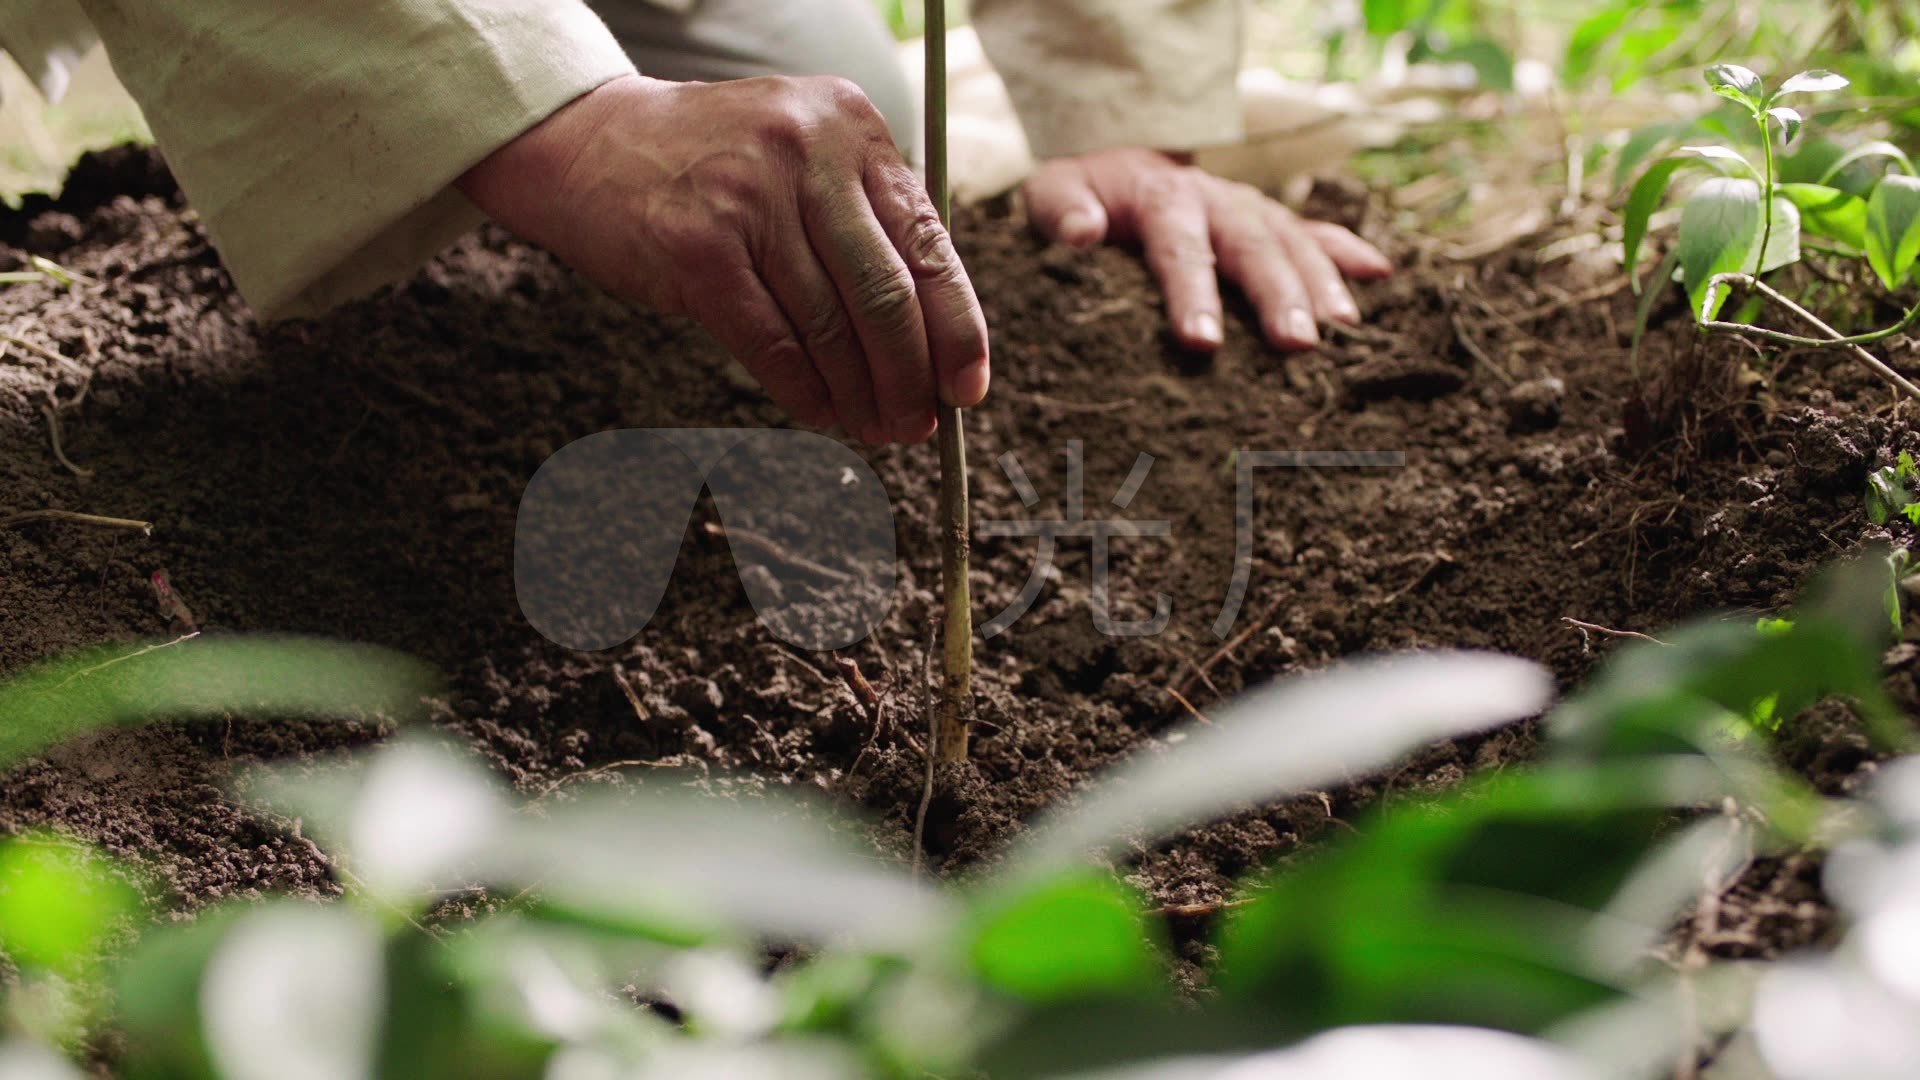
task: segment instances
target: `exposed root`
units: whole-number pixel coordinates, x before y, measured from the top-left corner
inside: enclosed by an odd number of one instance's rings
[[[82,670],[73,674],[52,689],[57,691],[82,678],[90,676],[119,664],[188,642],[200,636],[200,631],[195,630],[169,641],[145,647]]]
[[[1562,622],[1582,633],[1584,650],[1591,653],[1591,640],[1590,635],[1595,634],[1614,638],[1639,640],[1665,646],[1671,643],[1641,632],[1615,629],[1569,617],[1563,617]]]
[[[596,777],[613,775],[624,769],[637,768],[663,769],[682,768],[690,764],[704,764],[683,754],[656,761],[628,760],[609,763],[566,775],[554,781],[542,789],[532,800],[536,803],[542,801],[571,784]]]
[[[63,445],[60,410],[53,406],[42,406],[42,412],[47,422],[52,453],[60,464],[76,476],[83,479],[92,478],[95,474],[94,470],[77,465],[66,454]]]

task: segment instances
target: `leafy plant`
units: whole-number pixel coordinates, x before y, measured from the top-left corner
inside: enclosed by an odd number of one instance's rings
[[[1677,245],[1656,276],[1676,272],[1686,290],[1695,319],[1705,328],[1750,336],[1778,344],[1844,348],[1894,386],[1920,399],[1920,388],[1860,346],[1894,336],[1920,320],[1920,305],[1913,306],[1896,325],[1868,333],[1843,336],[1814,314],[1761,280],[1765,274],[1801,260],[1803,235],[1817,237],[1843,256],[1864,257],[1884,286],[1894,290],[1908,283],[1920,254],[1920,181],[1905,153],[1885,142],[1868,143],[1837,158],[1816,183],[1785,181],[1781,175],[1777,145],[1795,142],[1805,123],[1800,111],[1781,102],[1790,95],[1827,92],[1847,87],[1847,79],[1824,70],[1800,72],[1771,90],[1755,72],[1735,64],[1716,64],[1705,76],[1714,93],[1732,103],[1758,137],[1763,155],[1758,166],[1738,149],[1722,144],[1690,145],[1649,165],[1629,192],[1624,212],[1624,258],[1636,290],[1640,289],[1639,256],[1654,217],[1680,171],[1703,168],[1717,174],[1696,185],[1683,204]],[[1732,287],[1748,289],[1793,313],[1821,336],[1806,337],[1719,318]],[[1832,185],[1854,165],[1881,158],[1897,169],[1881,177],[1864,197]]]
[[[1911,523],[1920,524],[1920,502],[1913,490],[1916,481],[1920,481],[1920,469],[1909,452],[1901,451],[1895,464],[1875,471],[1869,475],[1865,503],[1869,519],[1876,525],[1884,525],[1896,515],[1905,516]]]
[[[152,929],[109,980],[128,1076],[249,1077],[289,1073],[410,1077],[913,1077],[985,1071],[997,1078],[1393,1075],[1407,1066],[1502,1078],[1628,1074],[1688,1054],[1699,1034],[1659,1007],[1668,982],[1643,960],[1702,886],[1730,874],[1753,852],[1806,843],[1846,819],[1764,759],[1763,737],[1728,741],[1725,721],[1768,699],[1783,720],[1827,694],[1845,695],[1890,739],[1904,728],[1879,686],[1876,658],[1887,627],[1869,612],[1886,573],[1869,560],[1818,589],[1789,619],[1763,625],[1717,622],[1621,652],[1593,684],[1547,717],[1545,759],[1445,794],[1392,801],[1300,865],[1257,874],[1223,912],[1213,1001],[1177,1004],[1162,917],[1099,863],[1225,814],[1376,771],[1414,748],[1540,712],[1552,687],[1538,667],[1495,656],[1435,653],[1348,666],[1263,690],[1122,766],[1037,823],[998,867],[942,889],[879,859],[834,809],[788,798],[713,798],[650,775],[646,786],[515,805],[463,751],[409,738],[357,762],[249,774],[236,789],[243,800],[302,820],[330,853],[349,900],[328,908],[283,901],[208,912],[191,925]],[[104,907],[82,906],[38,930],[45,941],[98,941]],[[35,1050],[0,1043],[0,1061],[26,1062]],[[65,1077],[44,1055],[24,1075]],[[49,957],[6,937],[10,955]]]
[[[1853,219],[1845,193],[1812,185],[1778,185],[1775,155],[1776,132],[1782,142],[1793,142],[1804,124],[1800,112],[1779,102],[1787,95],[1840,89],[1847,81],[1828,72],[1807,72],[1791,77],[1775,90],[1767,90],[1758,74],[1737,65],[1721,64],[1709,69],[1706,79],[1716,94],[1739,105],[1760,136],[1765,156],[1758,167],[1737,149],[1722,145],[1690,145],[1650,166],[1630,192],[1626,206],[1624,244],[1627,264],[1638,288],[1638,256],[1654,212],[1659,208],[1676,173],[1701,167],[1721,174],[1698,186],[1685,202],[1679,240],[1679,265],[1696,313],[1704,322],[1714,317],[1725,297],[1709,287],[1717,275],[1746,272],[1756,276],[1799,260],[1802,229],[1863,245],[1864,237],[1848,231]],[[1802,204],[1813,206],[1811,225],[1803,219]]]

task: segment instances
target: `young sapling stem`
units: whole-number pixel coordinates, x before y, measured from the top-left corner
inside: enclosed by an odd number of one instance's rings
[[[1762,234],[1753,274],[1757,278],[1766,272],[1766,260],[1771,241],[1774,208],[1773,201],[1775,194],[1775,159],[1772,129],[1767,112],[1763,108],[1755,110],[1764,149],[1764,160],[1762,180]]]
[[[942,474],[940,512],[945,616],[943,640],[944,682],[937,710],[933,754],[941,762],[963,761],[968,757],[972,714],[973,631],[969,574],[970,556],[970,518],[964,423],[961,409],[942,403],[939,408],[938,443]],[[925,0],[926,144],[928,189],[944,225],[951,222],[947,127],[947,17],[945,0]]]

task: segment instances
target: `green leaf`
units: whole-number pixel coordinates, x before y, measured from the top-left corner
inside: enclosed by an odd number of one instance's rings
[[[1628,20],[1637,10],[1636,3],[1616,2],[1589,16],[1575,27],[1569,38],[1562,66],[1564,77],[1570,83],[1577,83],[1593,73],[1601,49],[1624,28]]]
[[[1897,164],[1906,175],[1913,175],[1915,171],[1911,160],[1902,148],[1885,141],[1873,141],[1855,148],[1842,155],[1825,171],[1820,180],[1821,184],[1831,184],[1835,178],[1851,166],[1863,161],[1879,158],[1885,158]]]
[[[1910,477],[1896,465],[1882,468],[1869,474],[1865,499],[1865,508],[1870,521],[1875,525],[1885,525],[1895,513],[1901,513],[1916,502],[1909,485]]]
[[[73,736],[102,728],[245,711],[269,715],[339,716],[369,714],[406,718],[416,714],[435,681],[420,663],[384,649],[300,638],[202,637],[157,647],[105,649],[46,664],[0,686],[0,770]]]
[[[372,1076],[380,1030],[380,1010],[385,1003],[382,946],[379,929],[351,909],[287,902],[246,912],[230,926],[206,964],[198,996],[209,1050],[221,1076],[272,1077],[294,1060],[313,1076]]]
[[[1746,175],[1759,180],[1759,172],[1746,157],[1737,151],[1727,147],[1711,144],[1682,146],[1677,153],[1687,154],[1713,162],[1729,165],[1737,164]]]
[[[1028,1002],[1043,1003],[1077,998],[1141,995],[1165,987],[1168,968],[1139,896],[1104,872],[1075,871],[1017,890],[997,890],[984,897],[967,933],[967,952],[975,972],[991,988]]]
[[[1767,116],[1782,129],[1783,143],[1791,143],[1797,137],[1804,123],[1803,117],[1797,110],[1786,107],[1777,107],[1767,110]]]
[[[401,932],[385,940],[383,954],[374,962],[381,983],[368,988],[368,997],[383,1013],[376,1017],[372,1057],[377,1066],[365,1075],[391,1080],[480,1075],[484,1062],[463,1062],[462,1054],[476,1045],[464,1030],[465,1013],[461,987],[453,982],[444,967],[445,942],[421,932]],[[357,1026],[348,1030],[348,1037],[358,1036]],[[543,989],[551,993],[556,989],[551,983]]]
[[[1439,63],[1463,63],[1473,67],[1481,87],[1504,92],[1514,89],[1515,63],[1513,55],[1499,43],[1491,39],[1477,38],[1431,53],[1426,59]]]
[[[1529,1038],[1496,1031],[1412,1025],[1400,1026],[1383,1025],[1326,1032],[1293,1047],[1245,1056],[1197,1057],[1191,1056],[1118,1066],[1094,1072],[1073,1071],[1074,1080],[1306,1080],[1310,1078],[1378,1078],[1410,1076],[1410,1066],[1417,1062],[1420,1075],[1440,1077],[1480,1077],[1495,1080],[1593,1080],[1597,1072],[1571,1052],[1550,1040]]]
[[[1772,204],[1772,225],[1770,234],[1766,238],[1767,246],[1764,263],[1759,270],[1762,274],[1799,262],[1802,256],[1801,239],[1801,214],[1792,201],[1776,196]],[[1749,269],[1754,259],[1749,258]]]
[[[148,933],[119,972],[116,989],[116,1022],[126,1035],[129,1080],[174,1080],[186,1077],[217,1076],[200,1013],[200,988],[208,963],[232,926],[244,914],[240,908],[230,907],[205,913],[193,922]]]
[[[103,942],[116,925],[140,910],[140,898],[105,859],[83,847],[50,835],[29,834],[0,842],[0,950],[21,966],[42,968],[72,977],[82,974],[98,960]]]
[[[1760,184],[1752,180],[1722,177],[1704,181],[1689,198],[1683,211],[1678,244],[1682,273],[1696,319],[1703,322],[1716,318],[1725,299],[1724,290],[1707,288],[1716,275],[1752,271],[1751,256],[1759,243],[1762,221]]]
[[[1866,253],[1870,264],[1878,277],[1890,289],[1900,288],[1910,276],[1916,258],[1920,258],[1920,178],[1902,174],[1889,174],[1876,186],[1867,203]]]
[[[342,771],[317,771],[310,765],[257,770],[240,784],[242,800],[262,804],[303,822],[310,835],[332,852],[346,856],[353,871],[352,892],[364,892],[385,909],[406,910],[461,882],[456,876],[498,841],[508,825],[508,805],[481,767],[458,749],[422,739],[407,739],[393,743]]]
[[[1698,161],[1680,157],[1670,157],[1654,163],[1636,183],[1630,193],[1624,210],[1623,233],[1624,259],[1635,293],[1640,292],[1639,253],[1648,232],[1652,216],[1658,210],[1673,176],[1680,170],[1698,165]]]
[[[1367,30],[1372,35],[1386,37],[1408,29],[1428,14],[1432,6],[1432,0],[1364,0],[1362,12]]]
[[[1761,108],[1765,95],[1764,87],[1760,78],[1755,72],[1736,64],[1725,63],[1713,65],[1706,71],[1706,81],[1716,94],[1744,104],[1756,112]]]
[[[1633,131],[1621,148],[1614,168],[1613,183],[1616,188],[1626,186],[1628,179],[1643,161],[1675,142],[1696,134],[1699,130],[1693,122],[1658,122]]]
[[[890,954],[913,951],[951,931],[957,911],[951,898],[910,874],[903,864],[880,861],[857,839],[858,829],[833,810],[793,798],[709,798],[683,791],[654,789],[580,797],[537,818],[520,817],[475,860],[476,872],[491,883],[532,888],[538,918],[682,945],[749,935],[796,944],[832,943]]]
[[[1721,734],[1727,713],[1744,716],[1759,699],[1778,694],[1777,713],[1788,721],[1819,701],[1834,694],[1849,697],[1879,739],[1897,746],[1910,742],[1902,715],[1888,698],[1880,677],[1880,657],[1889,637],[1882,609],[1888,586],[1886,559],[1869,555],[1823,572],[1791,615],[1791,633],[1763,633],[1750,623],[1709,621],[1663,636],[1665,644],[1629,645],[1616,652],[1593,680],[1546,721],[1553,757],[1589,760],[1687,751],[1722,758],[1729,750]],[[1796,814],[1790,805],[1774,810],[1776,825]],[[1757,802],[1765,791],[1747,797]]]
[[[1803,227],[1812,234],[1826,238],[1860,252],[1865,252],[1868,207],[1866,201],[1835,188],[1819,184],[1789,183],[1776,186],[1777,195],[1791,202],[1801,211]]]
[[[1801,92],[1823,92],[1844,89],[1850,85],[1849,80],[1841,75],[1825,70],[1810,70],[1793,75],[1783,83],[1776,95]]]
[[[745,1044],[683,1039],[670,1041],[648,1055],[640,1066],[611,1053],[579,1050],[560,1057],[566,1068],[551,1068],[542,1080],[605,1080],[609,1078],[633,1078],[639,1080],[740,1080],[747,1078],[777,1078],[781,1080],[864,1080],[871,1075],[849,1047],[821,1040],[776,1040]]]
[[[1489,654],[1430,652],[1346,665],[1252,693],[1164,752],[1139,754],[1094,782],[1074,806],[1048,812],[1020,843],[1010,859],[1013,876],[1039,871],[1041,876],[1126,841],[1147,841],[1218,817],[1241,805],[1278,799],[1380,769],[1418,747],[1524,718],[1542,709],[1553,693],[1550,678],[1532,663]]]
[[[1476,782],[1430,805],[1390,812],[1305,866],[1277,872],[1250,905],[1230,915],[1220,941],[1219,987],[1228,1000],[1257,999],[1288,1025],[1313,1029],[1377,1023],[1439,1023],[1533,1031],[1616,997],[1625,985],[1637,952],[1661,939],[1673,916],[1697,894],[1698,875],[1652,902],[1646,889],[1626,889],[1655,847],[1671,808],[1727,796],[1726,782],[1705,761],[1657,763],[1644,760],[1513,773]],[[1597,919],[1604,910],[1628,918]]]

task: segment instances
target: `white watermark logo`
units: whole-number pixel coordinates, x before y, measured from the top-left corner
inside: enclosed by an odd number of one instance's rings
[[[618,647],[639,635],[658,612],[703,491],[710,493],[722,524],[711,532],[726,539],[746,595],[767,631],[786,643],[815,652],[845,648],[866,638],[889,616],[898,571],[894,514],[883,483],[859,453],[825,436],[785,429],[637,429],[605,432],[571,443],[546,462],[527,485],[515,529],[515,580],[521,609],[534,628],[558,644],[590,652]],[[1156,593],[1149,618],[1115,619],[1109,586],[1115,543],[1165,543],[1173,539],[1172,522],[1122,517],[1151,478],[1157,458],[1142,452],[1108,503],[1116,513],[1090,517],[1085,492],[1085,445],[1076,439],[1067,443],[1064,506],[1059,516],[982,521],[975,530],[980,538],[1034,541],[1034,567],[1014,601],[980,627],[986,638],[1005,633],[1032,608],[1050,579],[1061,540],[1086,538],[1092,544],[1090,615],[1099,634],[1139,638],[1163,633],[1173,617],[1173,597]],[[1227,596],[1211,628],[1222,639],[1229,637],[1250,586],[1255,545],[1254,503],[1257,474],[1266,469],[1403,468],[1406,455],[1396,451],[1240,451],[1235,454],[1235,558]],[[1008,452],[997,461],[1024,508],[1034,511],[1041,499],[1017,456]]]

